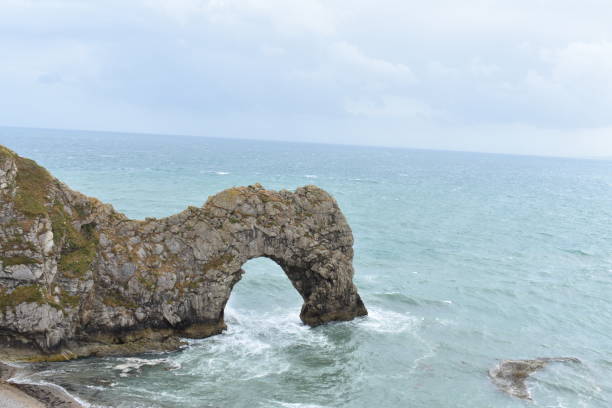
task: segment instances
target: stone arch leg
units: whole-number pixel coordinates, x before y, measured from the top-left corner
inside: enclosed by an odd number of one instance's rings
[[[306,325],[317,326],[332,321],[347,321],[359,316],[367,315],[367,311],[352,281],[352,268],[348,264],[348,268],[339,266],[327,276],[321,274],[307,265],[297,265],[293,262],[280,259],[272,258],[283,270],[289,278],[292,284],[303,298],[304,302],[301,309],[300,318]]]
[[[353,270],[350,265],[337,265],[328,275],[324,276],[311,265],[302,264],[294,259],[287,260],[271,256],[262,256],[273,261],[281,268],[304,301],[300,313],[300,318],[303,323],[313,327],[332,321],[348,321],[360,316],[367,315],[367,311],[352,281]],[[227,294],[219,309],[218,322],[211,325],[194,325],[184,334],[190,334],[194,337],[207,337],[203,333],[213,332],[212,327],[222,331],[226,326],[223,319],[225,308],[235,285],[239,282],[246,272],[241,266],[235,273],[231,274],[232,278]],[[193,330],[197,327],[203,327],[205,331]]]

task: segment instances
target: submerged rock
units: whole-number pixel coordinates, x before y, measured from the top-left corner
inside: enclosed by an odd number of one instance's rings
[[[561,357],[557,358],[541,358],[530,360],[503,360],[497,365],[489,371],[489,375],[493,383],[499,388],[510,395],[518,398],[532,400],[531,396],[525,382],[529,375],[536,371],[541,369],[551,362],[565,362],[580,363],[579,359],[568,357]]]
[[[224,329],[223,311],[232,289],[244,272],[240,267],[250,258],[267,257],[279,264],[304,300],[300,316],[304,323],[314,326],[331,321],[348,320],[368,314],[353,283],[353,238],[351,230],[336,202],[328,193],[312,185],[292,191],[267,191],[259,184],[228,189],[213,196],[201,207],[190,207],[178,214],[162,219],[130,220],[109,205],[71,190],[34,162],[0,146],[0,344],[13,355],[18,351],[37,359],[61,359],[90,355],[133,352],[152,349],[173,349],[180,345],[179,337],[204,337],[219,333]]]

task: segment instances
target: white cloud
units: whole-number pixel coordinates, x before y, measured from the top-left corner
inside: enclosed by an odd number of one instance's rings
[[[421,119],[430,119],[438,113],[427,104],[421,101],[405,97],[385,96],[378,100],[362,99],[350,99],[345,104],[345,110],[352,115],[360,115],[368,117],[386,118]]]
[[[315,0],[304,1],[296,0],[144,0],[146,5],[151,8],[178,20],[182,24],[199,24],[204,19],[216,24],[242,24],[252,19],[258,19],[272,25],[277,30],[287,35],[297,34],[302,32],[324,36],[333,35],[336,30],[334,16],[334,9],[329,7],[323,2]]]
[[[286,53],[286,52],[285,48],[268,45],[263,45],[261,48],[262,53],[267,56],[274,57],[281,56]]]
[[[471,62],[468,69],[474,75],[478,77],[489,77],[493,76],[501,70],[497,65],[484,62],[480,57],[474,57]]]
[[[552,76],[554,80],[559,82],[576,83],[578,81],[583,84],[586,82],[596,84],[597,88],[603,87],[612,88],[612,42],[598,42],[594,43],[576,42],[571,42],[565,48],[551,52],[545,54],[545,58],[552,64]]]
[[[438,61],[430,61],[427,65],[427,71],[435,76],[440,77],[450,77],[455,76],[459,74],[459,70],[456,68],[448,66]]]
[[[235,0],[233,4],[239,4],[243,7],[253,10],[259,15],[272,21],[279,31],[290,34],[302,31],[312,34],[323,36],[332,36],[336,34],[335,11],[333,7],[329,7],[326,2],[315,0],[304,1],[298,0],[248,0],[244,2]]]
[[[403,64],[390,62],[383,59],[375,58],[367,56],[359,49],[355,46],[346,42],[337,42],[331,45],[332,56],[336,57],[342,61],[367,72],[395,78],[406,81],[410,83],[416,82],[416,78],[411,69],[407,66]]]
[[[257,123],[263,137],[316,138],[326,141],[351,142],[429,147],[535,152],[574,150],[612,155],[610,140],[612,89],[612,10],[607,0],[565,0],[467,1],[435,0],[425,2],[346,0],[107,0],[5,0],[0,2],[0,84],[4,97],[0,99],[0,125],[101,128],[210,134],[212,128],[216,136],[258,134],[249,124]],[[517,132],[527,133],[543,143],[530,143]]]
[[[559,122],[572,121],[583,127],[589,127],[608,126],[612,125],[612,118],[610,114],[610,104],[612,104],[612,42],[572,42],[564,46],[554,49],[546,49],[540,52],[544,65],[538,69],[529,70],[526,75],[524,92],[537,104],[546,104],[547,109],[557,113]]]

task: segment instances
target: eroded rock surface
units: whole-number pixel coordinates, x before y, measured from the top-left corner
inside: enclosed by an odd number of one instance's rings
[[[162,219],[130,220],[110,206],[71,190],[34,162],[0,146],[0,341],[6,348],[34,351],[60,359],[86,355],[136,351],[150,348],[173,349],[179,344],[176,336],[205,337],[224,330],[223,311],[232,289],[244,272],[241,267],[247,260],[258,257],[270,258],[280,265],[304,300],[300,316],[303,322],[313,326],[336,320],[349,320],[367,313],[352,281],[353,238],[351,230],[334,199],[324,191],[314,186],[302,187],[293,192],[264,190],[260,185],[232,188],[213,196],[201,207],[190,207],[178,214]]]
[[[531,395],[525,382],[530,374],[545,367],[548,364],[552,362],[565,362],[580,363],[579,359],[568,357],[560,357],[556,358],[541,358],[530,360],[503,360],[497,365],[489,371],[489,375],[495,385],[503,391],[517,398],[532,400]]]

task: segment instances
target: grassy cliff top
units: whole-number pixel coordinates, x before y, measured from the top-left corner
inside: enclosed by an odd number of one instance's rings
[[[17,157],[17,154],[11,150],[4,146],[0,145],[0,158],[4,158],[2,159],[9,157],[14,158],[12,157]]]

